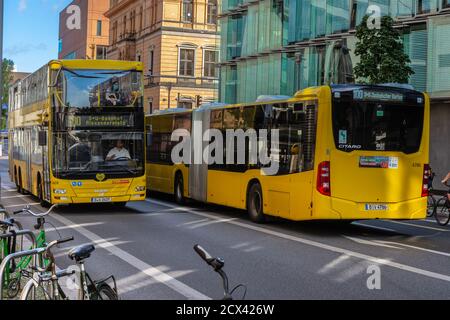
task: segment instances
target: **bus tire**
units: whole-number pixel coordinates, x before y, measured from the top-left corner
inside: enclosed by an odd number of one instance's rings
[[[37,190],[37,194],[40,205],[44,208],[49,208],[50,206],[50,204],[46,201],[45,201],[43,193],[43,188],[42,181],[40,176],[38,176],[37,181],[38,181]]]
[[[15,167],[14,170],[14,184],[15,182],[17,192],[20,193],[20,188],[18,178],[17,167]]]
[[[185,203],[184,190],[184,183],[183,176],[182,174],[178,172],[176,175],[174,185],[174,199],[176,203],[181,205]]]
[[[21,171],[19,168],[18,181],[18,193],[23,194],[21,195],[25,195],[25,191],[23,187],[23,183]]]
[[[263,211],[263,196],[262,189],[260,183],[257,182],[252,184],[249,188],[247,198],[247,208],[248,214],[250,218],[253,222],[259,223],[263,223],[266,221],[266,217]]]
[[[114,206],[121,208],[122,208],[126,207],[128,202],[116,202],[115,201]]]

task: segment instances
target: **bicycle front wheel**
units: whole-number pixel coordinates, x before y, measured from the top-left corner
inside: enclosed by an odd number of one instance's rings
[[[52,286],[44,283],[40,284],[36,284],[36,280],[30,279],[25,285],[20,297],[20,300],[51,300],[49,293],[49,291],[51,287]]]
[[[427,217],[431,217],[435,214],[436,206],[436,201],[432,195],[428,196],[427,205]]]
[[[93,295],[92,296],[92,300],[119,300],[118,297],[117,293],[107,284],[102,284],[97,287],[97,293]]]
[[[435,217],[438,224],[442,226],[446,226],[450,221],[450,212],[449,203],[447,199],[443,198],[437,202],[435,213]]]

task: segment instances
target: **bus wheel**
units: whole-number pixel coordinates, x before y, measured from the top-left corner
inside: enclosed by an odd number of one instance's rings
[[[185,200],[184,195],[184,182],[182,174],[178,173],[177,175],[176,173],[175,184],[174,196],[176,204],[184,204]]]
[[[42,183],[40,177],[38,179],[38,187],[37,185],[38,191],[38,198],[41,206],[45,208],[47,208],[51,205],[46,201],[45,201],[43,193],[43,188]]]
[[[25,194],[25,190],[23,189],[22,176],[20,170],[19,171],[18,187],[18,193],[25,195],[23,194]]]
[[[116,202],[113,204],[117,207],[123,208],[126,207],[127,203],[128,202]]]
[[[266,218],[263,212],[263,198],[261,185],[259,183],[255,183],[251,185],[251,186],[248,192],[247,201],[247,208],[250,218],[253,222],[260,223],[265,223]]]

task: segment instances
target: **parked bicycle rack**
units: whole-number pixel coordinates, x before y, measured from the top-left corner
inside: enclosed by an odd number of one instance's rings
[[[9,256],[5,257],[0,265],[0,284],[4,283],[3,282],[4,274],[6,268],[12,260],[18,259],[29,256],[33,256],[33,260],[32,262],[33,266],[36,266],[36,255],[43,253],[42,248],[36,248],[36,239],[35,235],[32,231],[28,230],[20,230],[15,233],[15,236],[29,236],[31,240],[32,245],[31,247],[35,249],[23,251],[8,255]],[[7,238],[14,236],[14,234],[10,233],[6,233],[4,234],[0,234],[0,239]],[[0,301],[4,300],[3,299],[3,289],[1,284],[0,287]],[[42,266],[44,262],[40,261],[40,266]]]

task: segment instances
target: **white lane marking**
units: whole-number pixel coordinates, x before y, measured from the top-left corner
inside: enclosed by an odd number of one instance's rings
[[[325,274],[329,273],[332,269],[336,269],[340,264],[343,264],[351,258],[350,256],[346,255],[341,255],[324,266],[317,272],[320,274]]]
[[[427,229],[432,230],[443,232],[449,232],[450,230],[449,230],[438,228],[428,226],[420,225],[409,223],[402,222],[389,220],[384,220],[391,223],[403,225],[410,226],[414,227]]]
[[[62,226],[64,227],[60,227],[52,228],[54,227],[48,228],[45,229],[46,233],[50,233],[53,232],[57,233],[62,230],[72,230],[76,229],[75,227],[71,226]],[[85,227],[102,225],[105,223],[101,222],[94,222],[92,223],[85,223],[77,225],[80,227]]]
[[[17,195],[15,196],[1,197],[1,200],[4,200],[18,198],[25,198],[29,196],[27,195]]]
[[[403,250],[403,249],[398,247],[382,243],[378,243],[374,241],[357,238],[348,236],[343,236],[343,237],[360,244],[375,246],[383,247],[387,248]]]
[[[22,208],[26,206],[27,205],[33,206],[41,204],[39,203],[30,203],[28,204],[23,204],[13,205],[5,206],[5,209],[14,208],[20,207]]]
[[[7,192],[17,192],[17,189],[7,189],[3,188],[0,190]]]
[[[372,262],[378,264],[388,266],[405,271],[440,280],[450,282],[450,276],[414,267],[384,259],[363,254],[349,250],[329,245],[315,241],[305,239],[295,236],[263,228],[255,225],[251,225],[243,222],[235,221],[229,221],[225,223],[242,227],[251,230],[288,240],[323,249],[329,251],[354,257]],[[147,198],[146,202],[165,206],[196,215],[209,218],[215,220],[221,220],[224,218],[220,218],[211,214],[195,211],[188,208],[180,207],[169,204],[156,200],[148,200]]]
[[[100,246],[125,262],[144,273],[148,276],[172,289],[190,300],[210,300],[209,297],[190,287],[157,268],[150,265],[107,241],[98,246]],[[91,241],[95,242],[99,242],[103,241],[103,238],[66,218],[56,214],[52,214],[51,216],[61,223],[67,226],[72,226],[79,233]]]
[[[410,248],[418,250],[432,253],[436,254],[450,257],[450,253],[443,252],[434,250],[410,245],[402,243],[396,242],[387,241],[379,240],[374,240],[377,242],[385,244],[390,244],[399,245]]]
[[[367,227],[373,229],[384,231],[394,232],[398,232],[396,230],[383,227],[375,226],[358,222],[355,222],[351,224],[358,226]]]

